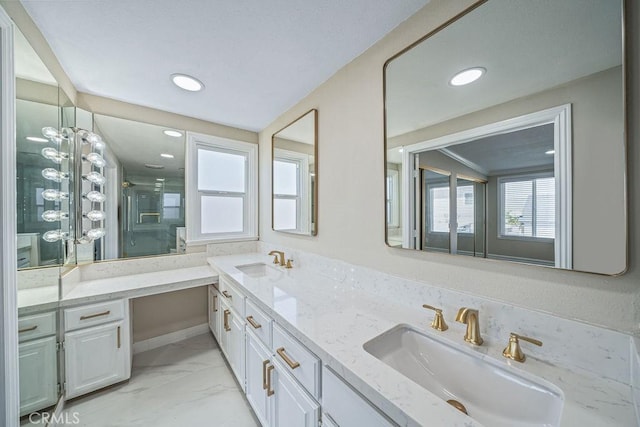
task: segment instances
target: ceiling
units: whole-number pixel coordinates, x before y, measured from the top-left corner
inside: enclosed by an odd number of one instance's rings
[[[332,0],[297,2],[289,0],[180,0],[111,0],[64,1],[20,0],[46,39],[68,76],[79,91],[254,131],[260,131],[345,65],[426,4],[429,0]],[[205,90],[197,93],[183,91],[171,84],[171,73],[186,73],[204,82]]]
[[[393,137],[554,87],[576,79],[618,66],[622,63],[622,49],[621,2],[617,0],[571,0],[549,1],[513,0],[491,0],[389,63],[386,76],[387,136]],[[486,74],[479,80],[466,86],[453,87],[448,82],[457,72],[476,66],[487,68]]]

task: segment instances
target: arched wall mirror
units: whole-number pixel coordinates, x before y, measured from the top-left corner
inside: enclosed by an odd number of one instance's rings
[[[386,242],[390,247],[495,259],[612,275],[624,272],[627,265],[627,231],[623,29],[623,1],[561,0],[538,2],[523,0],[489,0],[475,6],[389,60],[384,69],[385,88]]]
[[[272,136],[272,226],[275,231],[306,235],[317,235],[317,169],[318,138],[317,125],[318,113],[314,108]]]

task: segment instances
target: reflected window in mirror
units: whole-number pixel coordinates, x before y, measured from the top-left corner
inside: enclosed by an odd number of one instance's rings
[[[482,257],[606,274],[618,274],[626,269],[626,200],[625,195],[624,84],[622,2],[564,0],[533,2],[522,0],[490,0],[474,7],[389,60],[385,65],[386,200],[385,205],[387,244],[394,247]],[[462,86],[452,79],[459,71],[481,67],[479,78]],[[433,170],[448,174],[448,191],[433,181]],[[400,176],[396,198],[395,173]],[[609,227],[602,226],[604,216]],[[450,46],[461,46],[452,52]]]
[[[185,132],[167,127],[96,114],[92,117],[94,133],[100,134],[106,145],[104,156],[106,163],[104,170],[106,181],[103,186],[106,197],[104,208],[106,218],[104,222],[105,236],[89,245],[77,245],[78,262],[182,253],[185,248],[185,189],[184,168]],[[79,114],[79,119],[88,120]]]
[[[272,226],[275,231],[307,235],[317,235],[317,110],[311,110],[272,136]]]

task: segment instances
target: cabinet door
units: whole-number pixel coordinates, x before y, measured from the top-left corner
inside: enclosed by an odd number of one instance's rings
[[[258,338],[252,333],[247,331],[245,335],[246,351],[246,397],[253,409],[262,426],[268,426],[267,400],[266,381],[266,370],[267,366],[270,362],[270,352],[263,346]]]
[[[229,316],[228,323],[230,328],[229,351],[228,361],[239,383],[244,391],[245,383],[245,348],[244,327],[244,323],[240,317],[232,310]]]
[[[208,313],[208,319],[209,327],[215,338],[220,345],[220,306],[219,295],[217,291],[213,286],[210,286],[209,294]]]
[[[276,427],[317,427],[319,420],[319,404],[309,396],[307,392],[299,386],[293,378],[286,372],[284,367],[278,363],[273,363],[274,369],[269,371],[271,385],[274,393],[270,396],[271,426]]]
[[[56,336],[44,338],[19,344],[19,368],[20,390],[20,412],[21,416],[31,412],[39,410],[55,404],[58,398],[57,383]]]
[[[130,375],[130,351],[126,321],[120,321],[70,332],[65,334],[66,397],[70,398],[78,396],[127,379]]]

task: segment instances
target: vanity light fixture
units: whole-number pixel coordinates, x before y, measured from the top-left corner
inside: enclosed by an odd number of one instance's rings
[[[54,189],[49,189],[42,191],[41,195],[45,200],[52,201],[60,201],[64,199],[68,199],[69,197],[69,193],[64,192]]]
[[[455,74],[449,81],[450,85],[455,86],[461,86],[469,84],[477,80],[481,77],[486,73],[486,69],[482,67],[474,67],[467,69],[463,70]]]
[[[191,76],[179,73],[171,74],[171,78],[174,84],[182,89],[193,92],[201,91],[204,87],[203,83],[197,79]]]
[[[88,161],[95,166],[100,168],[105,166],[106,164],[105,160],[104,159],[100,154],[93,152],[84,155],[82,159]]]
[[[60,183],[64,179],[68,179],[70,175],[66,173],[52,168],[45,168],[42,172],[42,176],[46,179],[56,182]]]
[[[61,164],[63,160],[68,158],[68,155],[65,153],[59,153],[56,149],[49,147],[45,147],[41,152],[42,156],[51,161],[57,164]]]
[[[92,202],[98,203],[102,203],[106,200],[106,196],[103,194],[97,191],[91,191],[83,195],[84,198]]]
[[[36,142],[43,143],[48,142],[48,139],[37,137],[29,136],[25,138],[25,139],[32,142]]]
[[[98,185],[102,185],[106,182],[106,178],[101,174],[99,172],[93,171],[81,177],[88,181]]]
[[[160,156],[164,158],[168,158],[170,159],[174,158],[174,155],[166,153],[161,153]]]
[[[553,149],[546,151],[545,154],[550,155],[551,155],[555,154],[555,150]]]
[[[42,133],[45,137],[50,139],[55,137],[58,136],[58,131],[56,128],[50,127],[46,127],[42,128]]]
[[[168,136],[178,138],[178,137],[182,137],[184,135],[180,132],[175,130],[164,130],[163,133]]]
[[[105,219],[106,217],[105,212],[96,210],[92,210],[82,215],[91,221],[101,221]]]
[[[68,233],[67,233],[62,230],[52,230],[45,232],[43,235],[43,239],[47,242],[56,242],[62,239],[67,239],[68,237]]]
[[[46,210],[48,211],[43,212],[41,216],[44,221],[49,222],[53,222],[60,221],[63,219],[67,219],[68,217],[68,213],[60,211],[50,210]]]

